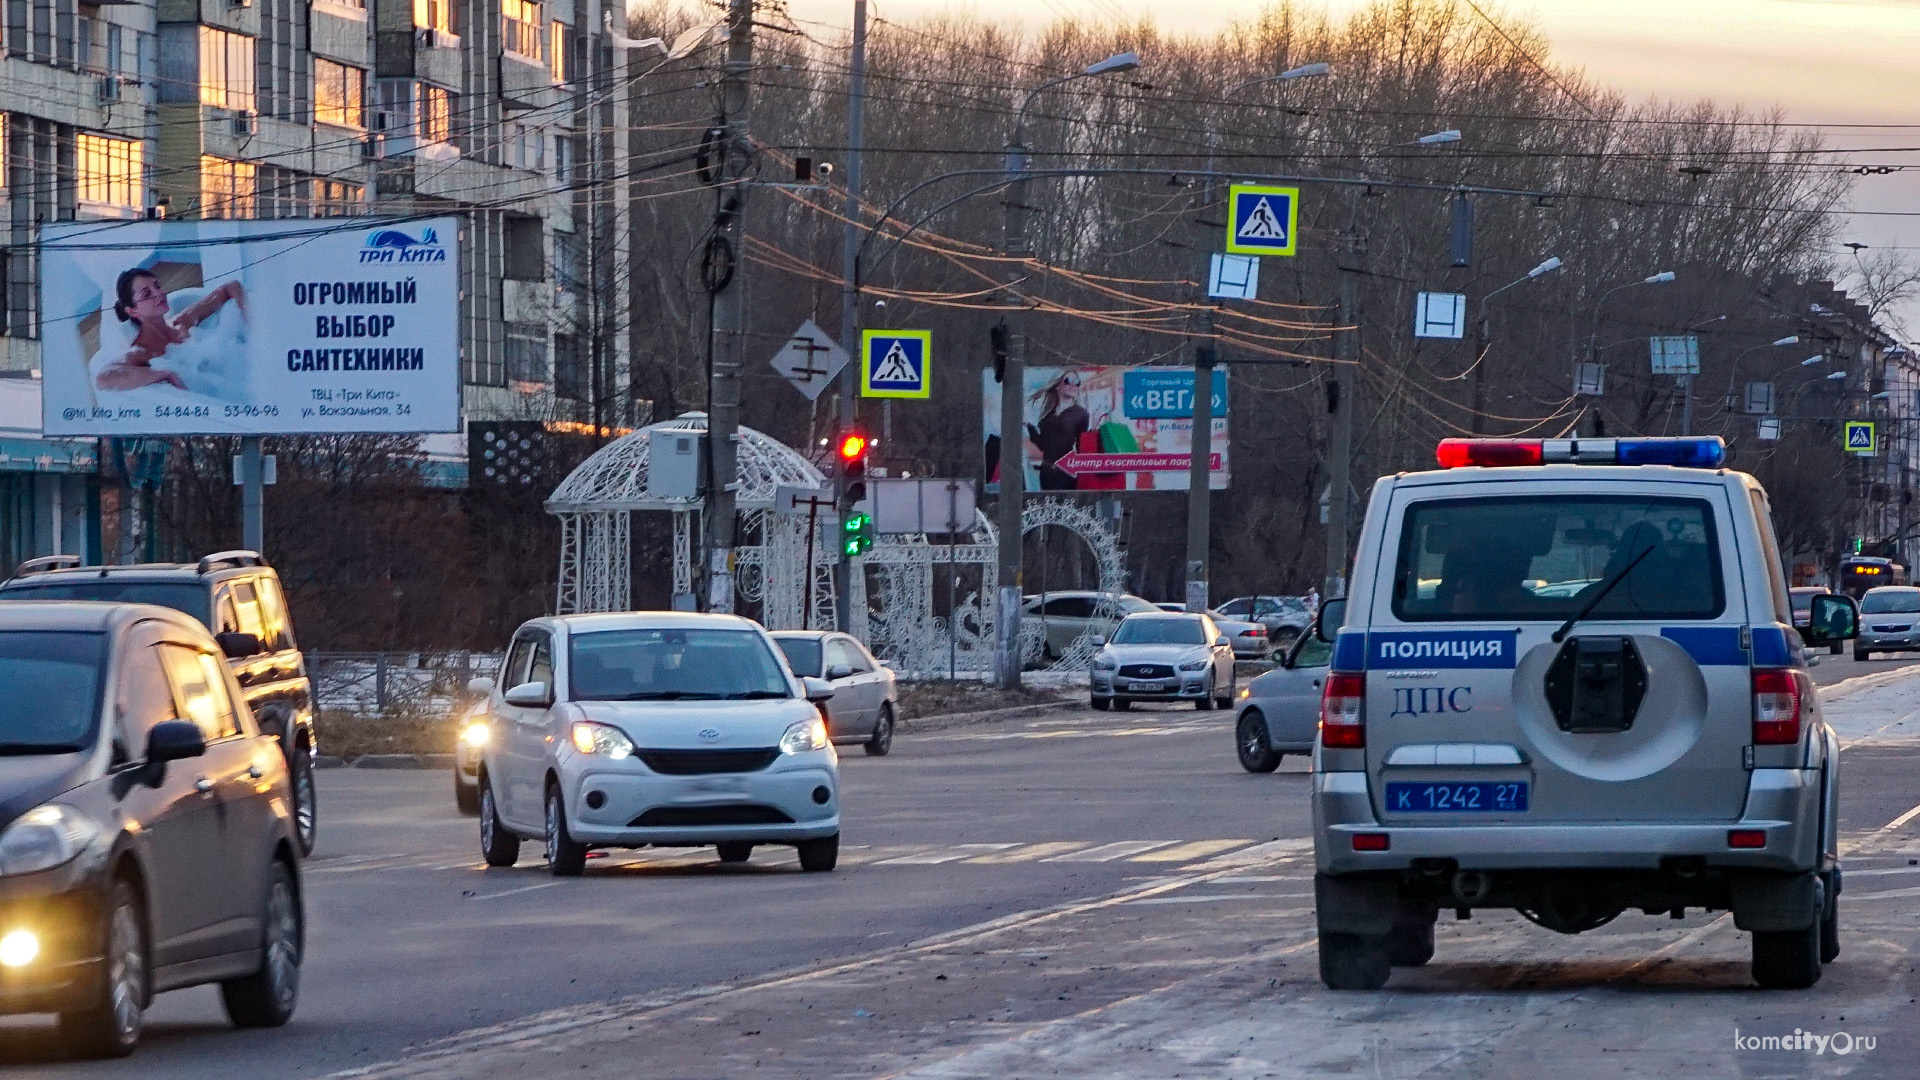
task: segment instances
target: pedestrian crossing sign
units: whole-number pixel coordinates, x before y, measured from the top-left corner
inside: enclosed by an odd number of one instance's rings
[[[1847,421],[1844,425],[1844,449],[1848,454],[1871,455],[1876,453],[1875,423],[1866,421]]]
[[[1230,188],[1225,249],[1229,254],[1291,256],[1296,254],[1296,232],[1299,188],[1244,184],[1235,184]]]
[[[862,375],[860,392],[862,397],[924,399],[930,397],[931,332],[906,330],[865,330],[862,336]]]

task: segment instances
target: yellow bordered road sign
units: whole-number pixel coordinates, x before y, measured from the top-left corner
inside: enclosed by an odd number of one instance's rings
[[[862,337],[861,375],[860,392],[862,397],[924,399],[930,396],[931,378],[931,332],[908,330],[864,330]]]
[[[1869,421],[1846,421],[1843,427],[1843,446],[1846,453],[1862,455],[1874,455],[1877,451],[1877,443],[1874,423]]]
[[[1225,251],[1234,254],[1253,255],[1294,256],[1296,252],[1299,188],[1235,183],[1230,188],[1229,194]]]

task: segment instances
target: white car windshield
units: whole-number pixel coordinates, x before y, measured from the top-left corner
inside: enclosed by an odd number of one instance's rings
[[[1110,639],[1112,643],[1129,645],[1148,644],[1201,645],[1207,644],[1200,620],[1196,618],[1129,618],[1121,622]]]
[[[1861,612],[1867,614],[1920,613],[1920,590],[1896,590],[1881,591],[1875,590],[1866,594],[1861,603]]]
[[[572,635],[570,648],[571,698],[577,701],[615,701],[782,698],[791,696],[783,668],[759,635],[749,630],[663,628],[600,631]]]

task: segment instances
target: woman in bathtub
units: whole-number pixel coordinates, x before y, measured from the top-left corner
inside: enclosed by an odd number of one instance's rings
[[[165,355],[170,347],[187,343],[191,330],[231,300],[244,318],[245,312],[244,292],[238,281],[230,281],[213,289],[170,321],[168,296],[151,270],[137,268],[124,271],[116,281],[116,300],[113,311],[131,342],[116,358],[114,349],[103,346],[97,355],[93,375],[98,390],[129,391],[156,384],[168,384],[184,390],[189,388],[177,372],[152,366],[153,361]]]

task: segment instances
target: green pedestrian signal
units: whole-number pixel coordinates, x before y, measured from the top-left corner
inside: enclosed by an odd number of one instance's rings
[[[843,519],[842,551],[846,557],[856,557],[864,554],[872,548],[874,541],[874,525],[872,515],[865,513],[849,513]]]

